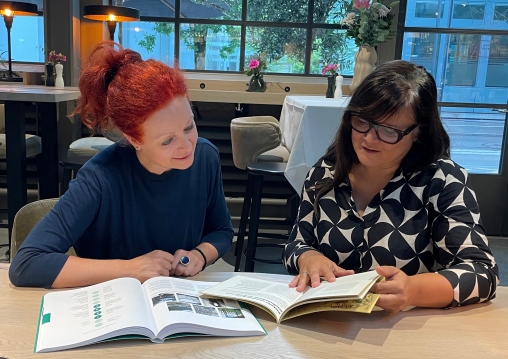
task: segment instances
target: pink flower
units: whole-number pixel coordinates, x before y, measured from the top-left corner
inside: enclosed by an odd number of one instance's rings
[[[250,69],[254,69],[258,67],[259,67],[260,63],[258,60],[254,59],[252,59],[249,64],[248,66]]]
[[[335,75],[337,72],[338,66],[335,64],[331,64],[326,66],[322,69],[322,75],[324,75],[329,72],[330,72],[331,75]]]
[[[365,9],[369,8],[370,4],[370,0],[355,0],[353,4],[353,7],[357,9]]]

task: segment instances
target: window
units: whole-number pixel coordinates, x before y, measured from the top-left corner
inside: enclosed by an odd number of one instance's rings
[[[340,63],[342,67],[341,74],[352,75],[354,55],[357,49],[354,43],[345,37],[345,31],[339,23],[343,17],[341,0],[288,0],[284,1],[264,0],[185,0],[161,1],[125,0],[122,5],[139,9],[141,13],[141,22],[123,23],[119,36],[123,44],[141,53],[144,58],[154,57],[171,65],[172,57],[176,57],[181,68],[186,70],[242,72],[251,56],[263,56],[267,62],[267,72],[272,73],[307,75],[320,73],[325,63]]]
[[[451,137],[452,158],[473,173],[500,173],[501,165],[505,114],[493,108],[508,104],[508,56],[508,19],[505,15],[508,8],[508,0],[498,0],[494,3],[489,0],[475,1],[462,0],[458,1],[446,0],[433,1],[407,0],[405,26],[401,29],[403,36],[401,58],[423,66],[432,74],[436,81],[442,121]],[[440,17],[430,17],[432,10],[437,9],[440,3]],[[472,128],[477,128],[473,134]]]

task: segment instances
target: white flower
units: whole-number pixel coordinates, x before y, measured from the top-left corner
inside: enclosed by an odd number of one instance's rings
[[[382,5],[378,8],[378,12],[381,18],[382,17],[383,17],[387,16],[391,9],[390,9],[384,5]]]
[[[343,25],[348,25],[348,26],[352,25],[355,21],[356,14],[354,12],[349,12],[345,18],[341,20],[340,24]]]

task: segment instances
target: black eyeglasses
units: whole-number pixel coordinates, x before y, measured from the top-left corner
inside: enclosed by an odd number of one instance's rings
[[[365,133],[369,132],[371,128],[374,128],[377,136],[380,141],[390,144],[395,144],[402,140],[404,136],[408,135],[412,131],[419,125],[415,124],[411,126],[404,131],[399,130],[394,128],[382,125],[378,125],[368,121],[355,116],[351,116],[351,122],[352,128],[356,131],[360,133]]]

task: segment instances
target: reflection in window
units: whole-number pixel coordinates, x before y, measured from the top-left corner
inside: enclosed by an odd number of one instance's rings
[[[494,20],[503,21],[507,21],[508,23],[508,5],[496,5],[494,9]]]
[[[507,87],[508,71],[508,36],[503,36],[493,36],[490,43],[489,54],[485,86],[494,87]]]
[[[453,19],[477,20],[483,20],[484,18],[485,5],[480,5],[458,4],[454,4],[453,11]]]
[[[476,77],[480,47],[480,35],[454,34],[450,36],[450,41],[448,51],[446,80],[448,85],[463,86],[475,86]]]
[[[415,17],[420,18],[437,18],[438,16],[443,19],[444,8],[444,4],[440,2],[441,4],[439,7],[437,2],[424,1],[426,2],[416,2]]]

